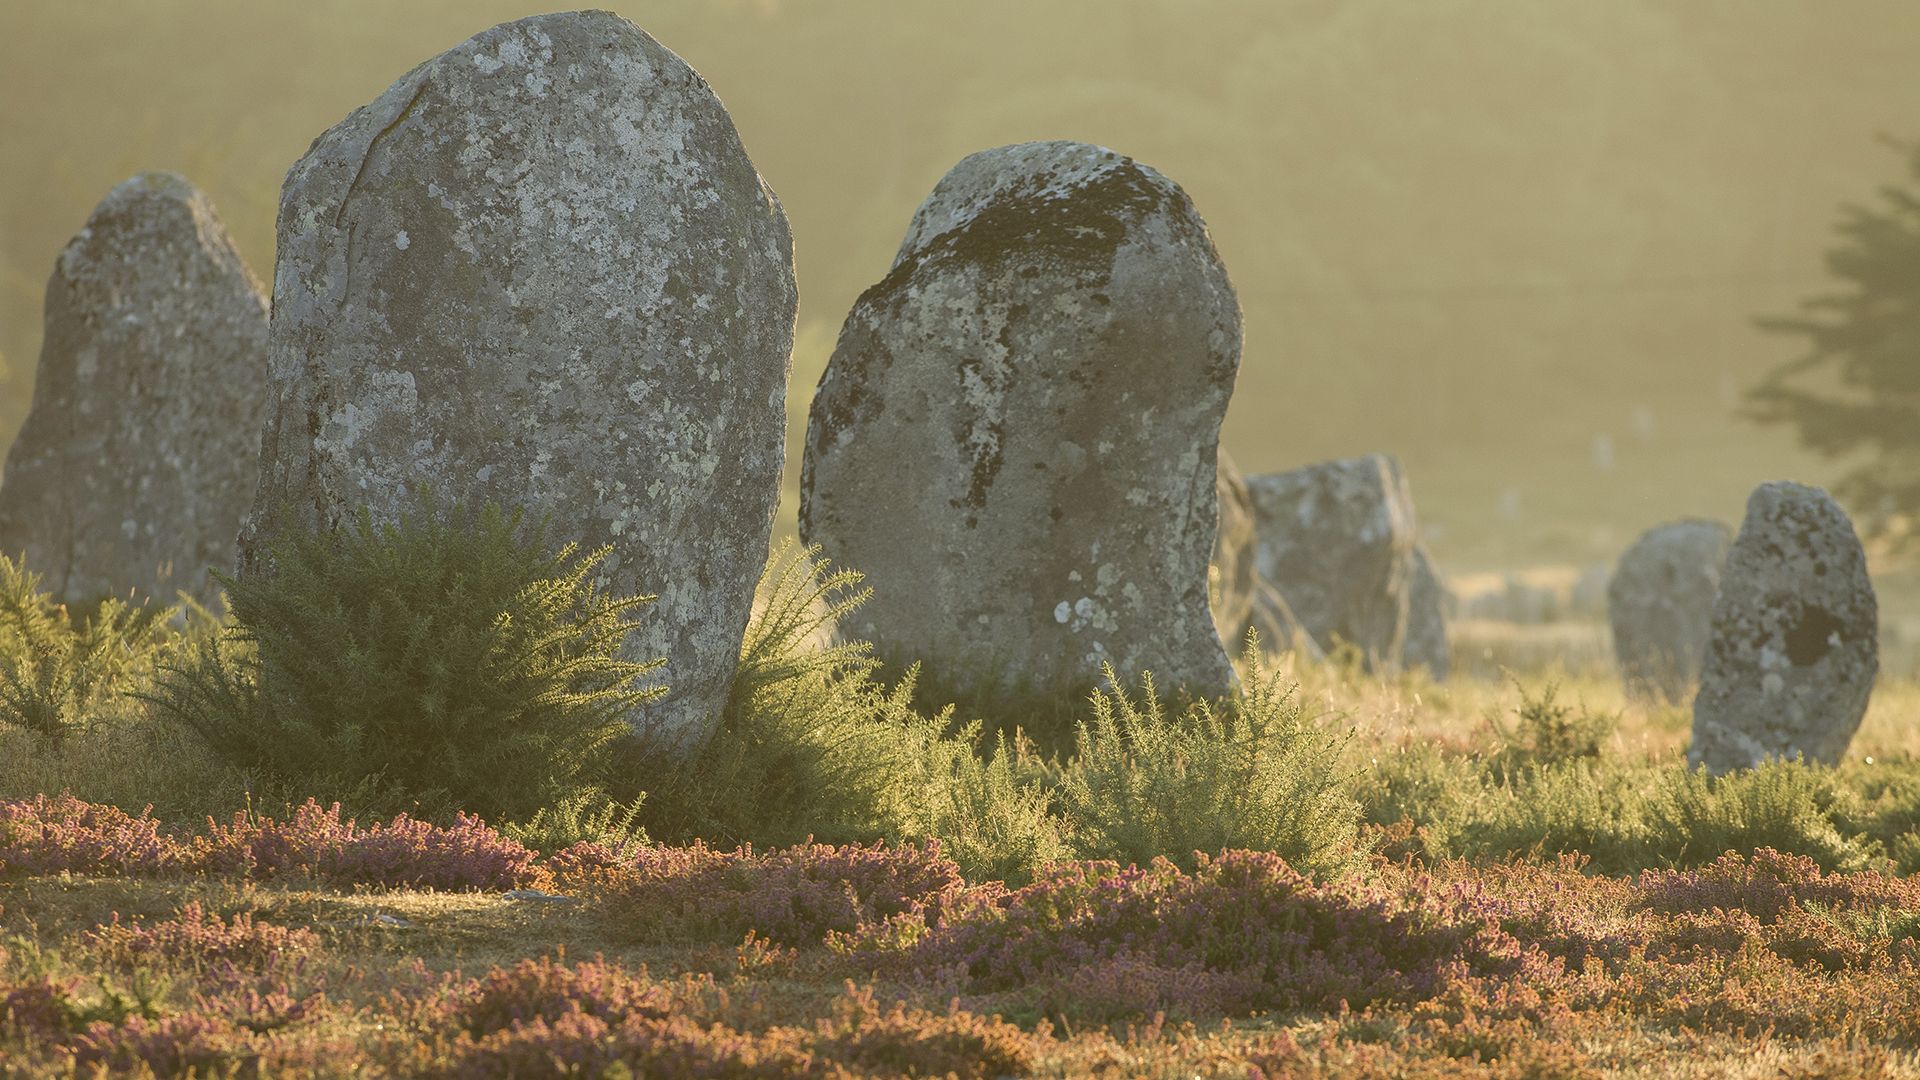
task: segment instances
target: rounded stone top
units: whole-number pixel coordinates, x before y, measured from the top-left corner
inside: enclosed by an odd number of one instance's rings
[[[57,274],[70,282],[92,277],[114,282],[133,274],[145,279],[153,272],[153,260],[182,242],[209,251],[227,251],[232,245],[209,197],[184,178],[172,172],[141,172],[115,186],[94,208],[82,229],[76,233],[58,258]]]
[[[1125,155],[1104,147],[1062,139],[1014,144],[977,152],[961,160],[940,180],[915,213],[893,262],[894,267],[939,236],[975,222],[984,210],[1003,200],[1017,200],[1036,212],[1048,207],[1098,212],[1129,208],[1142,213],[1173,201],[1186,201],[1179,187],[1163,175]]]
[[[978,152],[961,160],[941,179],[913,216],[881,292],[928,260],[952,257],[977,264],[995,264],[1010,258],[1076,269],[1112,267],[1128,242],[1144,244],[1160,253],[1177,248],[1204,251],[1204,261],[1218,265],[1205,225],[1184,191],[1161,173],[1119,152],[1086,143],[1057,140],[1015,144]]]
[[[1615,573],[1609,580],[1609,595],[1618,595],[1619,589],[1633,586],[1635,573],[1645,571],[1651,564],[1679,562],[1718,567],[1733,539],[1733,530],[1722,522],[1699,518],[1687,518],[1655,526],[1640,536],[1618,559]]]

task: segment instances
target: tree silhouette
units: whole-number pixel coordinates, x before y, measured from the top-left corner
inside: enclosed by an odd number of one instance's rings
[[[1862,517],[1866,532],[1913,541],[1915,520],[1920,517],[1920,144],[1881,138],[1907,158],[1908,184],[1882,186],[1874,202],[1844,204],[1836,228],[1840,241],[1826,253],[1826,264],[1844,287],[1802,302],[1800,315],[1757,319],[1761,329],[1806,338],[1808,352],[1774,370],[1748,394],[1745,414],[1761,422],[1792,424],[1804,446],[1826,456],[1857,459],[1836,485],[1836,494]]]

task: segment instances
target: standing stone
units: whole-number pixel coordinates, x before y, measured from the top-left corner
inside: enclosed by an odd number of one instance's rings
[[[1257,538],[1250,497],[1243,476],[1223,449],[1219,456],[1216,493],[1218,504],[1218,523],[1214,548],[1209,569],[1210,603],[1218,635],[1223,645],[1231,650],[1239,647],[1252,614],[1256,587],[1260,583],[1255,561]]]
[[[207,197],[176,174],[145,173],[114,187],[59,256],[46,290],[44,340],[30,413],[7,459],[0,487],[0,551],[24,561],[54,596],[72,605],[132,593],[165,603],[183,591],[205,604],[218,603],[219,590],[207,570],[231,567],[235,536],[249,505],[267,396],[267,306],[262,290],[239,256]]]
[[[1411,495],[1396,460],[1386,455],[1371,455],[1315,465],[1302,470],[1248,477],[1260,534],[1258,570],[1281,594],[1320,647],[1331,653],[1342,643],[1358,650],[1370,670],[1397,667],[1406,648],[1409,613],[1409,591],[1414,573],[1415,523]]]
[[[1404,669],[1425,668],[1435,681],[1444,681],[1450,672],[1450,652],[1445,611],[1448,600],[1447,590],[1424,547],[1416,544],[1412,551],[1407,597],[1408,617],[1401,661]]]
[[[382,520],[409,508],[424,483],[441,499],[502,503],[552,517],[554,539],[613,548],[604,585],[619,592],[658,594],[626,646],[630,658],[665,657],[668,693],[635,719],[643,734],[683,746],[707,733],[724,703],[769,538],[783,456],[783,399],[796,305],[789,226],[777,200],[756,172],[725,109],[696,71],[630,23],[603,11],[536,16],[490,29],[424,63],[321,137],[289,173],[281,197],[271,350],[275,400],[265,433],[254,533],[242,547],[250,571],[284,530],[336,526],[363,504]]]
[[[1606,601],[1616,659],[1629,696],[1648,701],[1682,701],[1694,692],[1707,646],[1722,568],[1733,534],[1719,521],[1689,520],[1662,525],[1647,532],[1622,555],[1607,588]]]
[[[1256,576],[1248,627],[1257,632],[1264,653],[1290,652],[1303,659],[1316,662],[1325,662],[1325,654],[1300,622],[1283,596],[1265,578]]]
[[[1755,766],[1766,758],[1803,756],[1810,761],[1837,763],[1864,716],[1878,668],[1877,605],[1860,542],[1847,515],[1823,490],[1785,482],[1761,485],[1751,496],[1743,525],[1728,554],[1713,611],[1710,642],[1695,703],[1689,762],[1717,773]]]
[[[1284,598],[1259,573],[1256,565],[1258,537],[1251,498],[1244,478],[1225,451],[1220,452],[1218,482],[1219,522],[1209,575],[1211,604],[1218,634],[1224,646],[1235,652],[1244,647],[1248,629],[1256,630],[1263,652],[1299,650],[1314,660],[1324,658],[1300,625]]]
[[[1237,300],[1204,225],[1183,191],[1159,173],[1111,150],[1070,142],[1040,142],[979,152],[956,164],[917,211],[889,274],[860,297],[847,319],[810,411],[799,521],[802,536],[838,564],[863,571],[876,594],[843,628],[894,661],[926,659],[943,678],[983,688],[1015,684],[1061,693],[1091,684],[1106,660],[1127,677],[1151,669],[1161,687],[1220,694],[1233,678],[1208,606],[1208,566],[1216,532],[1217,437],[1239,362],[1241,330]]]
[[[1598,619],[1607,616],[1607,594],[1613,574],[1613,568],[1603,564],[1589,566],[1579,574],[1570,588],[1567,609],[1570,616],[1577,619]]]

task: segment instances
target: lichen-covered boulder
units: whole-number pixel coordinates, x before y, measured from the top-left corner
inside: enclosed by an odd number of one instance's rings
[[[1341,643],[1357,650],[1370,669],[1392,670],[1401,663],[1406,646],[1410,589],[1413,578],[1416,522],[1408,486],[1395,459],[1381,454],[1318,464],[1301,470],[1248,477],[1260,538],[1257,568],[1285,599],[1319,647],[1333,653]]]
[[[1222,693],[1233,678],[1208,606],[1208,567],[1217,529],[1217,435],[1237,372],[1242,334],[1236,296],[1199,215],[1180,188],[1154,170],[1113,151],[1068,141],[1007,146],[967,157],[943,178],[915,215],[889,274],[860,297],[848,317],[810,410],[799,517],[801,536],[838,564],[863,571],[876,595],[841,627],[891,660],[924,660],[954,685],[1010,685],[1064,691],[1093,682],[1105,661],[1129,676],[1149,668],[1163,687]]]
[[[1830,763],[1839,761],[1865,713],[1878,669],[1877,603],[1861,545],[1848,516],[1823,490],[1785,482],[1764,484],[1751,495],[1742,527],[1728,553],[1713,610],[1710,641],[1694,706],[1689,762],[1717,773],[1756,765],[1768,758],[1794,758]]]
[[[235,537],[251,502],[267,387],[267,308],[264,293],[234,248],[207,197],[177,175],[147,172],[114,187],[59,256],[46,290],[43,346],[30,413],[8,456],[0,486],[0,553],[23,558],[53,595],[71,604],[132,594],[166,604],[183,591],[204,603],[215,603],[220,592],[207,571],[232,567]]]
[[[1424,667],[1435,681],[1443,681],[1449,676],[1451,655],[1447,631],[1446,608],[1449,594],[1423,545],[1416,544],[1412,550],[1407,591],[1407,620],[1401,660],[1402,667],[1408,670]]]
[[[1629,695],[1642,700],[1680,702],[1693,694],[1707,647],[1721,571],[1732,536],[1731,530],[1717,521],[1688,520],[1662,525],[1648,531],[1622,555],[1607,587],[1606,602],[1616,661]]]
[[[398,515],[427,484],[438,498],[472,504],[491,500],[552,518],[551,536],[592,548],[611,544],[605,585],[622,593],[658,594],[626,648],[632,658],[665,657],[668,692],[635,721],[643,734],[680,745],[703,735],[725,701],[770,532],[783,456],[783,400],[796,304],[789,225],[718,98],[685,62],[627,21],[603,11],[537,16],[493,28],[424,63],[321,137],[289,173],[281,196],[271,349],[274,404],[266,427],[254,532],[243,544],[247,573],[261,570],[273,538],[287,529],[334,526],[363,504],[379,519]]]

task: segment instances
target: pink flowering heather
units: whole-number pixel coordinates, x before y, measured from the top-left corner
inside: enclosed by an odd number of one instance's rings
[[[1033,884],[1005,896],[962,903],[912,941],[899,953],[908,968],[951,981],[975,993],[1058,987],[1109,1005],[1172,1006],[1194,1013],[1304,1007],[1328,1009],[1377,1001],[1427,998],[1461,974],[1506,972],[1517,966],[1526,950],[1498,928],[1486,897],[1396,893],[1377,884],[1316,884],[1270,853],[1230,851],[1202,860],[1190,876],[1163,858],[1142,869],[1102,861],[1059,864]]]
[[[873,1076],[945,1076],[971,1080],[1031,1074],[1035,1066],[1033,1038],[1019,1028],[996,1017],[978,1017],[955,1006],[938,1013],[909,1008],[898,1002],[883,1010],[871,988],[851,988],[835,1004],[832,1017],[819,1021],[806,1044],[821,1060],[854,1066]]]
[[[642,1075],[702,1077],[803,1075],[804,1058],[763,1047],[755,1039],[713,1024],[710,1028],[674,1011],[671,994],[643,977],[599,959],[572,966],[545,959],[524,961],[509,969],[496,969],[447,996],[437,1021],[456,1030],[447,1075],[462,1077],[524,1077],[596,1075],[616,1063],[624,1063]]]
[[[258,1054],[249,1045],[244,1035],[223,1019],[205,1014],[185,1014],[150,1020],[134,1015],[118,1026],[103,1021],[95,1022],[73,1040],[72,1051],[76,1071],[84,1075],[97,1069],[118,1075],[133,1072],[144,1066],[159,1075],[180,1075],[192,1070],[201,1076],[257,1063]]]
[[[0,800],[0,875],[26,875],[68,872],[91,874],[153,874],[178,866],[184,853],[178,844],[160,833],[160,825],[144,811],[136,817],[112,806],[91,804],[64,793],[57,796],[38,794],[26,799]]]
[[[599,894],[631,922],[650,928],[709,934],[737,942],[748,930],[783,944],[816,944],[832,933],[848,934],[872,924],[914,912],[935,918],[968,890],[955,863],[941,855],[938,845],[852,846],[803,845],[762,854],[745,847],[729,852],[715,851],[698,843],[686,848],[652,847],[638,849],[617,865],[586,874],[577,884]]]
[[[61,1041],[73,1030],[80,1009],[74,997],[79,982],[71,979],[58,980],[44,974],[28,981],[10,985],[0,984],[0,1033],[13,1033],[38,1041]]]
[[[175,919],[149,923],[122,924],[116,915],[113,922],[92,932],[93,946],[106,961],[128,968],[161,962],[190,965],[197,970],[210,970],[228,966],[244,972],[263,973],[279,969],[318,951],[320,943],[314,932],[303,928],[288,928],[255,919],[251,912],[239,912],[229,921],[206,913],[198,903],[189,903]]]
[[[196,993],[193,998],[194,1012],[212,1015],[229,1021],[238,1027],[257,1034],[280,1030],[319,1019],[328,1014],[329,1002],[324,992],[297,994],[286,987],[269,982],[262,986],[248,986],[206,994]]]
[[[670,1012],[670,997],[664,990],[639,976],[598,959],[569,967],[547,959],[523,961],[509,969],[495,969],[471,985],[452,1002],[447,1020],[463,1030],[478,1035],[541,1019],[553,1022],[576,1012],[610,1021],[631,1015],[663,1018]]]
[[[617,1062],[638,1076],[756,1080],[788,1080],[833,1074],[815,1067],[811,1056],[797,1046],[789,1030],[758,1037],[718,1025],[703,1025],[682,1014],[659,1018],[635,1014],[612,1022],[577,1011],[550,1021],[542,1017],[476,1038],[462,1034],[454,1046],[450,1062],[437,1075],[464,1080],[521,1080],[601,1075]]]
[[[400,814],[389,823],[360,828],[353,819],[342,819],[339,803],[323,809],[311,798],[284,823],[265,818],[250,820],[240,813],[229,826],[210,825],[209,835],[196,842],[196,862],[209,869],[263,877],[291,873],[312,876],[336,885],[360,884],[449,889],[505,889],[547,881],[533,851],[489,828],[480,819],[460,813],[451,827],[437,826]]]
[[[1875,872],[1827,874],[1810,858],[1761,847],[1748,857],[1730,851],[1709,866],[1683,871],[1648,870],[1639,875],[1638,890],[1646,907],[1659,912],[1742,910],[1764,921],[1771,921],[1791,906],[1817,905],[1835,910],[1864,911],[1887,908],[1920,913],[1920,879],[1895,877]]]

